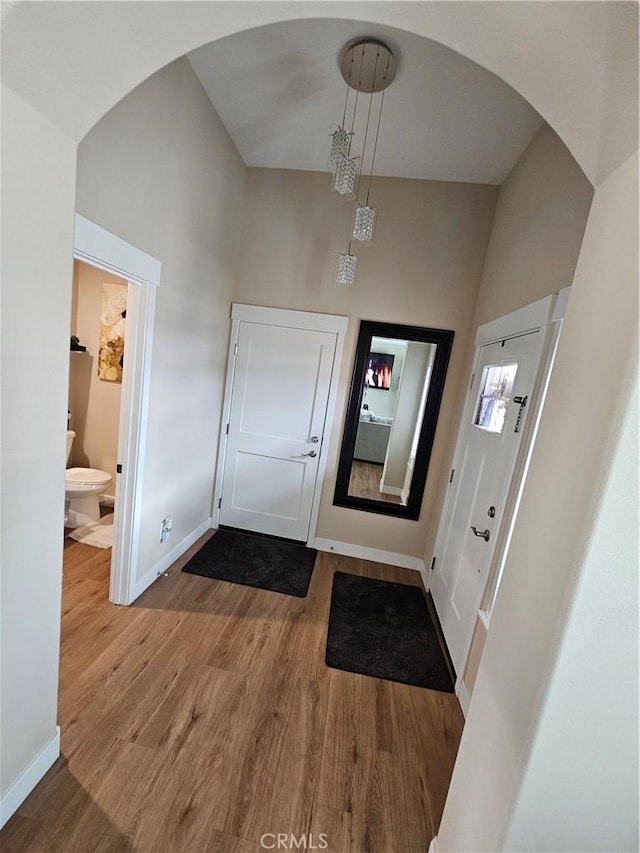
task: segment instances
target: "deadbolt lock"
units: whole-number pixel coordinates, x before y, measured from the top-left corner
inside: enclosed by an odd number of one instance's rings
[[[493,518],[494,518],[496,513],[495,506],[490,506],[487,512],[488,517]]]

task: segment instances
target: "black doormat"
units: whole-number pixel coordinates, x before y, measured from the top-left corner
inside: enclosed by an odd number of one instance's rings
[[[305,597],[308,591],[317,551],[303,545],[253,534],[242,533],[220,528],[183,568],[184,572],[273,591],[297,597]]]
[[[336,572],[334,576],[327,640],[326,663],[329,667],[445,692],[453,692],[453,684],[422,590],[418,587]]]

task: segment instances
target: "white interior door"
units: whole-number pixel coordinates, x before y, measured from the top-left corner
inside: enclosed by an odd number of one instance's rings
[[[460,674],[486,582],[520,444],[525,419],[532,406],[531,398],[541,354],[543,334],[539,331],[483,346],[471,391],[472,404],[461,427],[450,495],[430,588],[446,641],[456,672]]]
[[[237,340],[220,509],[220,524],[301,541],[307,541],[323,437],[337,336],[328,332],[240,321]]]

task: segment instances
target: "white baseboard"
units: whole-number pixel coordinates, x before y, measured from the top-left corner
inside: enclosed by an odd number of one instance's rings
[[[424,561],[420,558],[366,547],[322,538],[315,538],[307,544],[319,550],[396,566],[422,572],[426,569]]]
[[[380,485],[380,491],[381,493],[399,497],[401,496],[403,492],[402,488],[390,486],[384,486]]]
[[[435,836],[432,840],[430,844],[428,849],[428,853],[438,853],[438,836]]]
[[[431,576],[431,572],[427,570],[426,565],[423,560],[423,566],[420,570],[420,572],[423,583],[425,593],[429,593],[430,587]]]
[[[132,590],[130,603],[132,603],[164,572],[180,557],[203,535],[211,528],[211,518],[208,518],[196,528],[158,562],[141,578],[135,584]]]
[[[0,799],[0,828],[6,823],[36,786],[60,755],[60,728],[56,725],[56,731],[54,735],[16,780],[12,784],[7,791]]]
[[[456,685],[456,692],[463,714],[466,720],[470,702],[470,696],[462,678],[461,677]]]

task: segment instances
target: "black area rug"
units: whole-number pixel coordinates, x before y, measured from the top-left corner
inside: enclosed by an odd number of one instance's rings
[[[422,590],[418,587],[336,572],[334,576],[327,640],[326,663],[329,667],[445,692],[453,692],[453,684]]]
[[[305,597],[308,591],[317,551],[300,544],[220,528],[183,568],[184,572],[273,591],[297,597]]]

